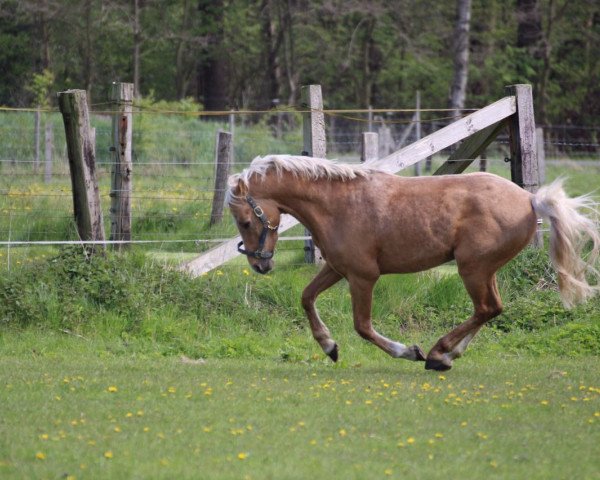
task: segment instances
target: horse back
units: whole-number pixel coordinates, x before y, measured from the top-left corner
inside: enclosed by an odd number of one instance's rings
[[[354,182],[356,190],[346,198],[346,205],[338,218],[351,216],[351,230],[340,224],[338,231],[346,239],[336,244],[345,244],[346,251],[363,251],[365,259],[369,256],[375,258],[380,273],[421,271],[446,262],[468,251],[477,256],[497,254],[501,256],[510,251],[523,248],[535,229],[535,216],[531,204],[531,195],[511,182],[498,176],[485,173],[424,177],[401,177],[384,174],[375,174],[366,179]]]

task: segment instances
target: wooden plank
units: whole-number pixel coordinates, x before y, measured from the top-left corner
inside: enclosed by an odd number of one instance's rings
[[[115,104],[116,112],[112,120],[112,149],[114,153],[114,159],[111,170],[111,190],[110,194],[111,200],[111,231],[110,240],[126,241],[131,240],[131,206],[132,184],[132,142],[133,122],[132,107],[134,91],[134,85],[130,83],[112,83],[111,99]],[[127,248],[128,244],[116,244],[114,249],[121,250]]]
[[[85,90],[69,90],[58,93],[59,108],[62,114],[66,137],[74,206],[74,212],[78,233],[81,240],[104,241],[105,237],[98,185],[96,178],[95,151],[94,133],[91,128],[90,123]]]
[[[468,137],[479,131],[512,115],[516,112],[516,98],[510,95],[447,126],[380,160],[368,162],[368,166],[390,173],[395,173],[438,152],[443,149]]]
[[[210,221],[211,226],[221,221],[223,217],[225,198],[225,194],[227,187],[227,181],[230,171],[230,167],[232,159],[232,151],[233,137],[231,132],[218,131],[217,134],[216,157],[215,161],[216,165],[215,183]]]
[[[457,150],[451,154],[447,161],[438,168],[432,175],[456,174],[461,173],[471,164],[474,159],[481,155],[498,134],[506,125],[506,120],[503,120],[487,127],[477,132],[463,141]]]
[[[237,251],[237,244],[242,240],[240,236],[236,237],[209,250],[200,256],[182,265],[179,270],[185,271],[193,277],[196,277],[208,272],[213,269],[234,258],[240,254]],[[280,220],[279,233],[286,231],[300,223],[293,217],[288,215],[282,215]]]

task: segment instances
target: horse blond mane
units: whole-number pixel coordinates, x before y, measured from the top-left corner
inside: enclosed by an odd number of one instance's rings
[[[324,159],[304,156],[282,155],[269,155],[262,157],[256,157],[251,163],[249,167],[245,169],[240,173],[231,175],[228,182],[230,188],[228,194],[229,200],[232,195],[232,189],[236,187],[240,181],[247,186],[252,176],[264,177],[269,171],[275,171],[279,177],[285,172],[289,172],[296,176],[311,180],[317,180],[322,179],[347,181],[360,177],[364,177],[374,170],[362,165],[354,165],[337,163],[333,161]]]

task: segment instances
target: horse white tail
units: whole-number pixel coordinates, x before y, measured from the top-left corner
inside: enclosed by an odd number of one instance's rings
[[[562,301],[567,309],[580,302],[584,302],[600,290],[600,273],[596,267],[600,250],[600,235],[597,225],[592,217],[598,218],[597,204],[588,196],[569,198],[562,188],[562,179],[558,179],[549,185],[539,189],[532,199],[533,208],[537,214],[550,220],[550,256],[553,264],[558,274],[558,282]],[[589,217],[580,212],[586,210],[593,214]],[[591,249],[588,253],[584,251],[591,242]],[[592,286],[588,281],[589,276],[592,280]]]

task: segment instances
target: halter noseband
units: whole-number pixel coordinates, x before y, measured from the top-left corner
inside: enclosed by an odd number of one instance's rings
[[[261,221],[263,228],[259,238],[259,242],[258,249],[253,252],[248,251],[241,248],[244,242],[243,241],[239,242],[237,248],[238,252],[250,257],[261,259],[268,259],[273,258],[274,252],[264,252],[263,249],[269,231],[277,231],[278,226],[273,227],[262,209],[249,194],[245,198],[248,204],[251,206],[256,217]]]

